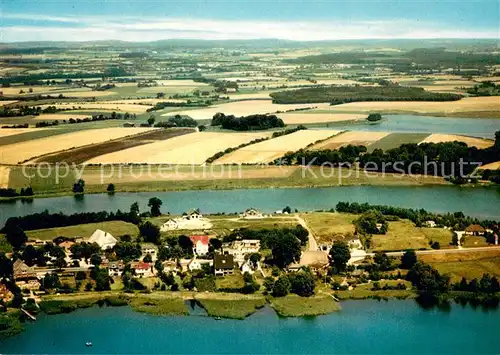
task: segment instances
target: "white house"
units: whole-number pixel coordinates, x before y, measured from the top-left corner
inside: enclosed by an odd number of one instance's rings
[[[117,239],[115,238],[110,234],[99,229],[97,229],[91,236],[88,240],[89,243],[96,243],[100,246],[101,250],[104,250],[113,248],[117,242]]]
[[[151,255],[152,259],[152,261],[156,261],[158,252],[158,249],[154,244],[150,243],[143,243],[145,244],[141,244],[141,257],[144,258],[147,254]]]
[[[231,243],[224,246],[223,251],[224,254],[232,255],[237,263],[241,266],[245,261],[245,255],[256,253],[260,251],[260,240],[242,239],[244,240],[237,240]]]
[[[203,217],[203,215],[196,209],[192,209],[181,217],[167,220],[160,228],[161,231],[182,230],[191,230],[208,229],[212,228],[212,224],[209,219]]]
[[[264,216],[261,212],[254,208],[250,208],[246,210],[245,211],[245,212],[241,214],[240,215],[241,218],[250,219],[257,219],[264,218]]]
[[[202,266],[205,264],[207,264],[211,266],[213,263],[213,261],[212,260],[204,259],[200,259],[194,258],[188,263],[187,267],[191,272],[193,271],[202,270]]]
[[[209,242],[210,236],[206,235],[193,235],[189,237],[190,239],[193,243],[193,250],[196,255],[204,255],[208,254],[209,250]]]
[[[425,226],[429,228],[435,228],[437,226],[436,222],[432,220],[427,220],[429,221],[425,221]]]
[[[143,263],[145,262],[139,261],[141,262],[131,263],[131,268],[135,270],[135,274],[139,277],[148,277],[153,276],[152,269],[152,264],[148,263]]]

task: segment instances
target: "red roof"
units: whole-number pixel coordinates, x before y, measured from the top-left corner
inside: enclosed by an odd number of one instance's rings
[[[146,270],[151,268],[151,264],[150,263],[138,262],[135,266],[134,268],[137,269],[141,269]]]
[[[486,230],[483,227],[477,224],[473,225],[471,225],[466,228],[465,230],[468,232],[483,232]]]
[[[190,236],[190,238],[191,242],[192,241],[194,245],[196,245],[198,241],[205,245],[208,245],[209,240],[209,236],[207,235],[194,235]]]

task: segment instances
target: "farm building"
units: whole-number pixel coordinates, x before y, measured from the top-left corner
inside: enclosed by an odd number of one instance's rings
[[[214,271],[216,276],[221,276],[230,275],[234,273],[235,264],[234,259],[232,255],[229,255],[215,254],[214,259]]]
[[[116,238],[115,238],[110,234],[99,229],[97,229],[91,236],[88,240],[89,243],[96,243],[100,246],[101,250],[104,250],[113,248],[116,244],[118,242]]]

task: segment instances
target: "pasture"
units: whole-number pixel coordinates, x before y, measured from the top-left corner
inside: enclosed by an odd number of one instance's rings
[[[29,239],[52,240],[60,236],[75,238],[89,238],[96,229],[100,229],[111,234],[118,239],[120,236],[127,235],[134,237],[138,235],[138,229],[136,225],[121,221],[108,221],[106,222],[83,224],[72,226],[26,231],[26,233]]]
[[[413,143],[417,144],[421,142],[430,135],[427,133],[391,133],[382,138],[375,142],[371,143],[368,147],[368,151],[371,152],[376,149],[380,149],[385,150],[397,148],[402,144]]]
[[[276,159],[281,157],[286,153],[290,151],[296,151],[314,142],[328,138],[339,133],[339,131],[331,130],[301,130],[294,133],[275,138],[262,142],[250,145],[243,148],[239,149],[216,160],[214,164],[255,164],[272,162]]]
[[[352,121],[362,120],[366,118],[366,115],[360,114],[347,114],[339,113],[335,114],[329,113],[315,113],[312,109],[311,111],[306,111],[285,113],[281,113],[276,115],[283,120],[285,124],[301,124],[322,123]]]

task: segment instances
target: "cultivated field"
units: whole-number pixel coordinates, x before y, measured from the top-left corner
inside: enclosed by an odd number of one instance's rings
[[[352,222],[359,217],[358,215],[345,213],[319,212],[313,212],[299,215],[304,219],[311,230],[318,243],[330,243],[336,240],[342,240],[346,237],[354,234],[355,230],[354,226]]]
[[[164,141],[149,144],[97,157],[86,162],[89,163],[106,163],[110,164],[121,163],[140,163],[159,164],[163,163],[178,164],[202,164],[210,157],[220,151],[246,143],[259,138],[268,137],[273,133],[267,132],[243,133],[228,133],[199,132],[188,135],[180,136]]]
[[[98,110],[111,111],[122,112],[135,113],[137,114],[146,112],[146,110],[150,107],[146,105],[126,104],[111,104],[104,102],[77,102],[73,103],[69,103],[55,104],[50,106],[55,106],[58,108],[70,109],[87,110]],[[42,109],[50,105],[41,105]]]
[[[216,113],[220,112],[227,115],[244,116],[255,114],[276,113],[278,110],[283,112],[300,108],[327,107],[328,104],[295,104],[287,105],[273,104],[271,100],[244,100],[223,104],[217,105],[201,109],[187,110],[176,112],[181,115],[187,115],[197,120],[206,119],[211,119]],[[169,116],[172,114],[167,114],[165,115]]]
[[[1,129],[0,127],[0,137],[4,137],[11,136],[24,133],[30,132],[34,132],[43,130],[44,129],[38,128],[19,128],[13,129],[7,128]]]
[[[464,136],[459,135],[437,134],[431,134],[430,136],[424,139],[421,143],[434,143],[449,142],[458,141],[466,143],[469,146],[474,146],[480,149],[488,148],[494,144],[493,140],[489,140]]]
[[[309,150],[328,149],[337,149],[345,145],[363,145],[367,146],[389,135],[389,132],[374,132],[352,131],[348,131],[339,134],[329,139],[314,145]]]
[[[344,114],[340,113],[336,114],[326,113],[309,113],[309,110],[304,112],[299,112],[283,113],[276,115],[283,120],[285,124],[301,124],[322,123],[335,122],[350,121],[361,120],[365,119],[368,115],[360,114]]]
[[[15,103],[18,101],[16,100],[2,100],[4,101],[0,101],[0,107],[3,106]]]
[[[0,166],[0,188],[7,188],[9,185],[10,168],[6,167]]]
[[[418,144],[430,135],[427,133],[392,133],[388,135],[373,143],[368,146],[368,151],[372,151],[376,149],[380,149],[384,150],[392,149],[400,147],[400,145],[410,143]]]
[[[36,159],[36,162],[45,162],[52,163],[63,162],[79,164],[83,163],[91,159],[102,155],[120,151],[126,149],[169,139],[186,134],[193,133],[194,129],[187,128],[185,129],[164,129],[147,131],[143,133],[114,140],[73,149],[72,149]]]
[[[425,114],[438,114],[449,115],[458,114],[462,112],[494,111],[499,113],[495,116],[500,117],[500,100],[496,97],[471,97],[465,98],[458,101],[436,102],[400,101],[358,102],[329,106],[327,111],[340,112],[382,112],[386,113],[391,112],[405,112]]]
[[[15,164],[29,160],[31,158],[69,149],[76,147],[104,142],[110,140],[141,133],[151,130],[151,128],[105,128],[98,130],[92,130],[82,131],[65,134],[61,134],[51,137],[32,140],[20,143],[10,144],[2,147],[0,154],[0,162],[7,164]]]
[[[106,222],[84,224],[73,226],[44,229],[28,231],[26,233],[29,239],[52,240],[60,236],[63,236],[73,238],[89,238],[96,229],[100,229],[105,231],[117,238],[127,234],[135,237],[138,233],[138,228],[133,224],[121,221],[110,221]]]
[[[483,165],[479,168],[485,170],[487,169],[492,170],[500,170],[500,161],[499,161],[488,164],[484,165]]]
[[[77,119],[82,119],[87,118],[92,116],[88,114],[76,113],[75,113],[68,112],[64,113],[42,114],[40,115],[32,117],[36,120],[56,120],[60,121],[65,120],[69,120],[70,118]]]
[[[265,163],[271,162],[278,158],[282,157],[287,152],[292,151],[296,151],[306,146],[319,140],[325,139],[339,133],[339,131],[331,130],[302,130],[297,132],[269,140],[248,146],[226,155],[215,161],[216,164],[248,163],[252,164]]]

